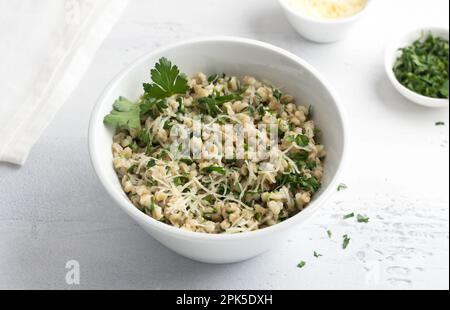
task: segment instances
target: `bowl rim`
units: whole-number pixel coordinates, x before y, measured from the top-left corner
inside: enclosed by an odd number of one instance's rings
[[[102,92],[91,113],[88,134],[88,146],[91,162],[97,176],[105,189],[122,210],[139,223],[146,223],[161,232],[173,235],[181,239],[212,241],[225,241],[255,238],[281,231],[293,226],[304,218],[306,219],[316,211],[326,201],[336,188],[346,162],[348,145],[348,123],[345,111],[334,90],[315,68],[302,59],[292,53],[271,44],[247,38],[228,36],[208,36],[182,41],[159,48],[144,54],[118,73]],[[282,222],[262,229],[234,234],[210,234],[188,231],[173,226],[156,220],[140,211],[127,199],[112,187],[108,186],[108,178],[101,168],[99,163],[101,159],[96,151],[97,145],[95,138],[100,127],[104,123],[98,120],[103,119],[103,115],[99,115],[106,98],[121,80],[131,71],[149,58],[163,54],[169,50],[193,44],[214,42],[221,43],[237,43],[270,50],[294,61],[312,74],[325,88],[333,100],[342,126],[342,155],[335,174],[327,188],[304,210]]]
[[[372,0],[366,0],[366,3],[363,9],[355,14],[342,18],[331,19],[321,18],[315,18],[293,9],[287,2],[289,0],[278,0],[283,9],[292,13],[297,17],[308,21],[317,23],[319,24],[332,25],[348,23],[352,22],[358,19],[362,16],[366,14],[368,9],[372,6]]]
[[[401,46],[398,46],[403,39],[417,34],[429,32],[433,33],[440,32],[446,33],[449,37],[449,29],[444,27],[434,26],[424,26],[408,30],[396,35],[390,39],[385,50],[384,62],[386,74],[396,90],[405,97],[411,101],[419,105],[434,108],[444,108],[448,107],[449,99],[428,97],[411,90],[399,82],[392,69],[396,58],[394,58]],[[410,43],[414,42],[412,39]]]

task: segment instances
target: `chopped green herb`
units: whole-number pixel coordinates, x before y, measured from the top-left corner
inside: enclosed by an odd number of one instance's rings
[[[407,88],[417,93],[428,97],[437,98],[449,98],[449,41],[435,36],[431,34],[424,35],[409,46],[400,49],[401,55],[396,61],[393,68],[394,73],[398,81]]]
[[[300,134],[296,136],[289,136],[287,139],[287,141],[293,143],[295,142],[298,146],[303,147],[305,147],[309,145],[310,139],[305,135]]]
[[[343,238],[342,248],[345,249],[347,248],[349,244],[351,239],[347,236],[349,235],[344,235]]]
[[[324,255],[317,253],[315,250],[314,253],[314,257],[317,258],[321,257]]]
[[[165,101],[166,100],[158,100],[153,98],[147,97],[145,97],[143,101],[140,105],[140,113],[141,115],[145,115],[149,113],[150,115],[155,116],[157,115],[157,112],[161,113],[168,107]]]
[[[192,159],[188,158],[183,158],[179,160],[181,161],[180,162],[184,163],[188,165],[192,165],[194,162]]]
[[[151,187],[156,186],[158,185],[157,181],[153,181],[155,180],[151,181],[146,181],[146,186]]]
[[[177,66],[172,64],[169,60],[163,57],[159,61],[151,71],[151,78],[153,82],[152,84],[144,84],[144,88],[146,95],[152,98],[157,99],[161,99],[170,97],[176,94],[186,93],[189,89],[188,84],[187,86],[188,81],[185,75],[181,74]]]
[[[137,167],[137,165],[133,165],[126,171],[129,173],[134,174]]]
[[[203,97],[198,100],[199,107],[202,111],[208,115],[215,117],[219,114],[223,113],[223,112],[219,106],[213,98],[207,97]]]
[[[219,75],[218,74],[214,74],[214,75],[209,76],[207,80],[208,80],[208,83],[212,84],[216,82],[219,79]]]
[[[179,113],[184,114],[185,114],[186,110],[184,103],[184,99],[182,97],[178,97],[176,100],[179,105],[178,110]]]
[[[445,126],[445,122],[436,122],[435,125],[438,126]]]
[[[150,144],[151,140],[149,133],[145,130],[141,129],[138,134],[137,137],[137,142],[139,146],[140,147],[144,148],[148,146]]]
[[[183,185],[187,183],[188,181],[189,183],[189,178],[186,176],[179,176],[174,178],[174,184],[177,186]]]
[[[223,160],[224,164],[231,165],[235,165],[237,161],[236,159],[225,159]]]
[[[313,193],[317,192],[319,189],[321,184],[320,183],[314,176],[310,177],[311,178],[300,177],[299,181],[300,185],[303,189],[307,190]]]
[[[358,223],[368,223],[370,218],[366,216],[359,214],[358,213],[357,218]]]
[[[446,98],[449,98],[449,79],[447,79],[442,85],[440,91],[441,95]]]
[[[273,92],[273,96],[276,100],[277,98],[277,101],[280,101],[283,95],[281,91],[277,89],[274,89]]]
[[[355,217],[355,214],[353,213],[349,213],[351,214],[344,215],[343,219],[345,220],[351,218]]]
[[[147,168],[152,168],[152,167],[156,166],[156,161],[152,159],[150,160],[149,160],[147,164]]]
[[[332,234],[331,230],[327,230],[327,234],[330,239],[332,238]]]
[[[242,187],[240,183],[238,182],[236,185],[236,190],[235,190],[237,194],[241,194],[242,192]]]
[[[261,117],[265,116],[268,111],[269,113],[269,109],[266,107],[262,105],[261,104],[258,108],[258,113]]]
[[[297,189],[302,189],[314,193],[318,191],[320,187],[320,182],[313,176],[307,177],[302,174],[292,173],[283,174],[277,178],[277,182],[281,186],[288,185],[292,188]]]
[[[170,120],[168,120],[164,123],[163,128],[164,129],[170,131],[172,129],[173,125],[172,125]]]
[[[301,269],[301,268],[305,267],[306,263],[305,261],[300,261],[297,266],[297,267]]]
[[[211,166],[207,167],[202,169],[202,170],[207,173],[210,173],[215,172],[220,174],[225,175],[226,173],[225,169],[223,167],[215,166]]]
[[[149,206],[148,205],[146,209],[147,213],[149,213],[151,215],[155,209],[156,206],[155,205],[153,197],[152,196]]]
[[[261,221],[263,215],[261,213],[257,212],[257,214],[256,212],[254,216],[255,218],[258,222]]]
[[[337,191],[342,191],[347,189],[348,187],[346,184],[342,183],[338,186]]]
[[[133,152],[137,152],[139,148],[138,143],[137,145],[136,141],[132,141],[134,142],[130,145],[130,149],[131,148]]]

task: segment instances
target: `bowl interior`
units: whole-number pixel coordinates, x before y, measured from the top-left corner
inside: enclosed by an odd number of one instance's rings
[[[145,56],[119,75],[110,85],[97,104],[92,116],[89,139],[91,156],[93,164],[99,177],[106,188],[129,214],[139,212],[128,200],[113,169],[111,148],[113,131],[104,126],[102,120],[111,110],[112,104],[117,97],[124,96],[134,100],[138,98],[142,92],[142,83],[150,80],[150,70],[160,57],[166,57],[179,67],[181,71],[189,75],[202,71],[206,74],[225,73],[238,76],[251,75],[261,80],[269,82],[295,97],[298,103],[313,106],[313,118],[322,132],[322,141],[328,153],[325,164],[325,171],[322,189],[315,195],[311,206],[319,199],[334,180],[340,168],[343,156],[345,140],[343,119],[337,103],[328,89],[310,66],[289,53],[275,47],[259,42],[242,39],[205,40],[193,41],[166,48]],[[155,221],[149,217],[147,221]],[[302,216],[302,212],[296,216]]]
[[[449,39],[449,29],[427,27],[423,27],[398,36],[398,37],[390,42],[386,50],[385,61],[385,69],[391,81],[398,90],[409,99],[421,105],[432,107],[443,107],[448,106],[448,99],[430,98],[412,91],[401,84],[397,79],[393,71],[393,67],[396,61],[401,54],[400,48],[406,47],[410,45],[415,41],[420,38],[422,34],[426,34],[430,33],[435,36],[442,38],[448,41]]]

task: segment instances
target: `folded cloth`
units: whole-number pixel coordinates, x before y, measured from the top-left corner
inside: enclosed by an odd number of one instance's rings
[[[76,87],[86,71],[98,48],[119,18],[121,13],[125,8],[128,0],[19,0],[15,1],[0,0],[0,37],[2,41],[0,52],[0,74],[1,78],[0,89],[0,160],[20,165],[24,164],[31,148],[58,111]]]

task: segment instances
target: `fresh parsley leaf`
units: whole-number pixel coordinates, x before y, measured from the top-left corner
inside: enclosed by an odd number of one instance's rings
[[[366,216],[359,214],[358,213],[357,218],[358,223],[369,223],[369,220],[370,218]]]
[[[355,217],[355,214],[353,213],[349,213],[351,214],[344,215],[343,219],[345,220],[351,218]]]
[[[123,97],[119,97],[113,104],[113,109],[109,115],[104,118],[104,123],[118,128],[131,129],[138,129],[141,127],[140,120],[140,109],[138,104],[134,103]]]
[[[327,230],[327,234],[330,240],[332,238],[332,234],[331,230]]]
[[[225,175],[226,173],[225,169],[223,167],[217,166],[210,166],[202,169],[203,171],[207,173],[211,173],[215,172],[219,174]]]
[[[345,250],[348,246],[350,242],[351,238],[350,239],[348,235],[344,235],[343,238],[342,248]]]
[[[337,191],[339,192],[347,189],[348,187],[346,184],[342,183],[338,186]]]
[[[317,258],[321,257],[324,255],[317,253],[315,250],[314,253],[314,257]]]
[[[172,65],[171,61],[163,57],[155,64],[155,68],[151,70],[151,78],[153,82],[152,84],[144,84],[144,88],[146,95],[151,98],[158,99],[162,99],[170,97],[176,94],[181,94],[187,92],[189,89],[188,84],[187,86],[188,81],[185,75],[180,73],[179,69],[176,65]]]
[[[305,261],[300,261],[297,266],[297,267],[301,269],[301,268],[305,267],[306,263]]]

